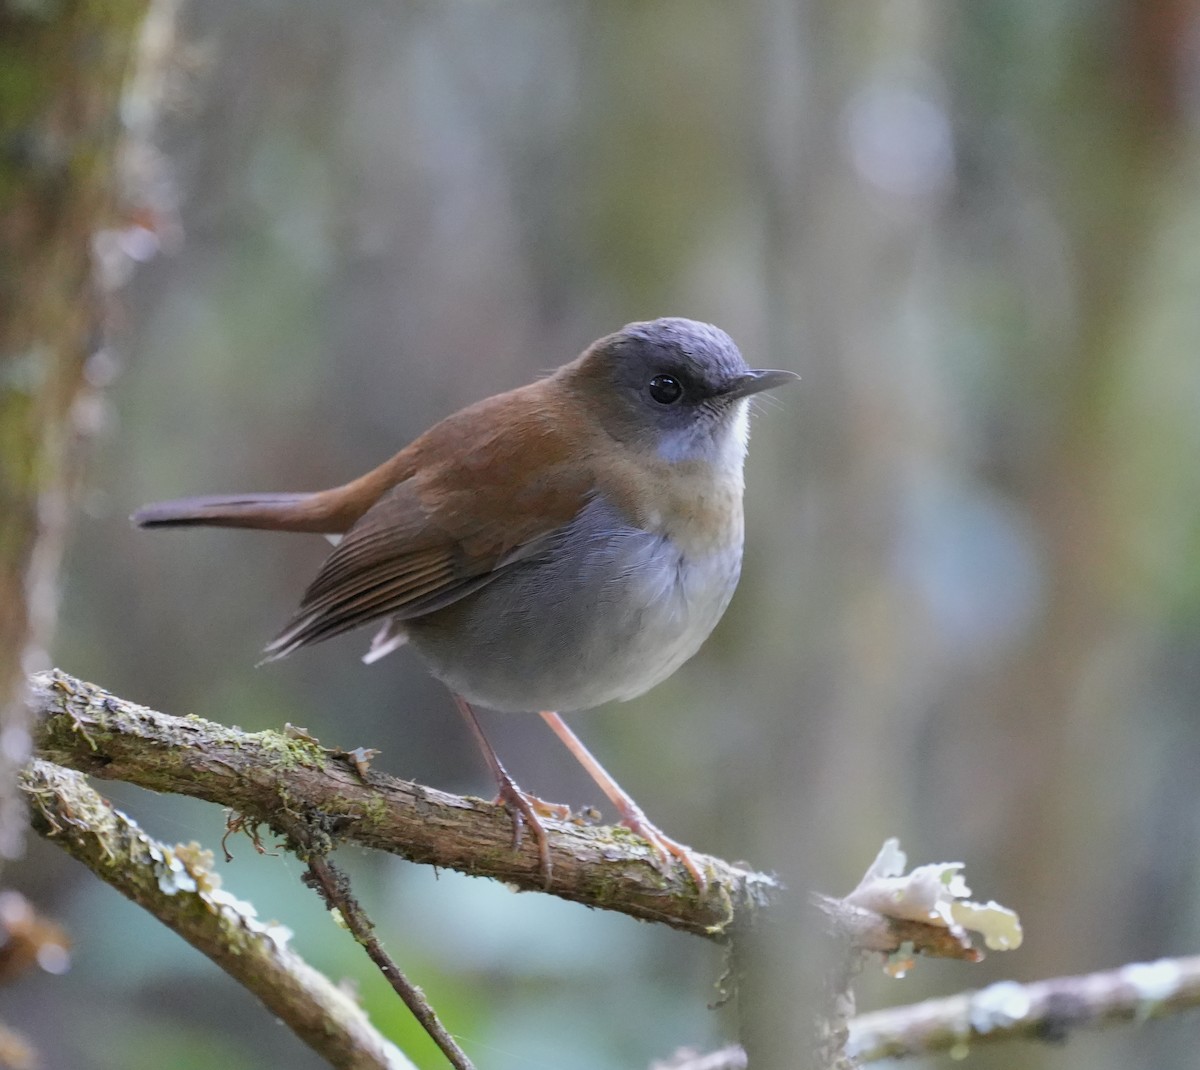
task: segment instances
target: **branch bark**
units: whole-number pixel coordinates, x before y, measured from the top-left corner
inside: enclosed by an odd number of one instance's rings
[[[287,947],[284,934],[257,920],[252,907],[219,888],[219,877],[211,871],[211,854],[194,845],[171,847],[152,839],[89,786],[82,775],[36,759],[21,773],[20,784],[31,805],[33,827],[91,869],[95,874],[162,921],[248,989],[318,1054],[344,1070],[416,1070],[413,1064],[371,1026],[359,1004]]]
[[[40,758],[92,775],[214,801],[237,810],[243,828],[262,823],[302,851],[314,830],[420,862],[499,880],[719,940],[728,939],[784,891],[771,876],[701,855],[709,886],[701,893],[678,864],[663,874],[647,844],[624,830],[547,821],[554,870],[550,888],[544,888],[536,846],[527,841],[518,852],[511,848],[511,821],[502,807],[399,780],[367,769],[360,755],[323,748],[312,737],[268,732],[249,733],[194,717],[173,717],[133,703],[56,670],[30,678],[36,749]],[[975,1044],[1014,1038],[1059,1039],[1070,1029],[1153,1017],[1200,1005],[1200,956],[1024,985],[1009,981],[974,993],[856,1017],[850,1023],[847,1054],[857,1062],[965,1049]],[[187,900],[166,894],[164,903],[155,868],[179,851],[156,845],[85,786],[83,780],[38,760],[25,774],[24,788],[36,801],[35,825],[194,943],[170,913]],[[922,954],[975,960],[978,952],[941,926],[884,917],[837,899],[813,896],[831,926],[858,951],[894,952],[905,945]],[[235,926],[232,932],[214,931],[212,956],[281,1015],[256,983],[237,969],[246,965],[238,944],[247,934]],[[147,844],[141,856],[113,846],[93,832],[93,809],[116,828],[117,840]],[[337,1065],[408,1065],[381,1061]]]
[[[724,939],[782,890],[772,877],[712,857],[700,856],[709,882],[701,893],[678,863],[663,872],[647,844],[623,828],[587,827],[546,820],[554,875],[546,888],[531,836],[514,852],[510,818],[501,806],[424,787],[356,766],[351,756],[321,747],[315,740],[272,732],[249,733],[195,717],[177,718],[127,701],[56,670],[31,678],[31,701],[35,715],[34,748],[41,758],[94,776],[133,783],[152,790],[193,796],[230,807],[254,824],[262,824],[291,840],[299,831],[298,823],[321,826],[337,840],[352,841],[415,861],[500,880],[524,890],[542,890],[593,907],[613,910],[714,939]]]
[[[1001,982],[972,993],[861,1015],[851,1022],[848,1051],[859,1062],[947,1052],[964,1057],[973,1047],[1021,1038],[1045,1041],[1062,1041],[1071,1030],[1083,1027],[1101,1027],[1153,1018],[1200,1006],[1200,956],[1126,965],[1111,971],[1052,979],[1025,984]]]
[[[812,901],[825,915],[831,931],[842,938],[854,952],[876,952],[887,955],[897,951],[906,943],[915,951],[932,957],[958,959],[970,962],[980,962],[984,953],[974,946],[967,934],[944,927],[910,919],[892,918],[823,894],[812,893]]]
[[[510,817],[502,807],[482,800],[450,794],[370,770],[359,754],[323,748],[312,737],[267,731],[251,733],[195,717],[174,717],[131,702],[57,670],[35,674],[30,680],[35,749],[41,758],[97,777],[128,782],[156,791],[183,794],[227,806],[241,815],[243,826],[263,825],[303,849],[315,827],[337,841],[351,841],[417,862],[500,880],[522,890],[544,891],[592,907],[612,910],[723,942],[747,926],[785,890],[774,877],[710,856],[697,855],[708,879],[700,891],[679,863],[665,871],[645,841],[621,827],[588,827],[545,819],[554,873],[547,887],[531,836],[514,852]],[[887,917],[822,895],[812,898],[836,933],[860,950],[891,953],[905,946],[934,957],[979,958],[970,945],[939,926]]]

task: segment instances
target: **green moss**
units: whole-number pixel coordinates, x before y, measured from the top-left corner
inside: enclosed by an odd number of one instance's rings
[[[383,825],[387,819],[389,808],[382,794],[374,792],[368,799],[363,809],[364,818],[376,825]]]
[[[293,738],[272,730],[264,730],[256,733],[246,734],[244,738],[245,745],[251,743],[262,750],[266,761],[279,764],[285,770],[297,768],[321,768],[327,760],[326,752],[316,741],[300,738]],[[238,745],[244,745],[240,740]]]

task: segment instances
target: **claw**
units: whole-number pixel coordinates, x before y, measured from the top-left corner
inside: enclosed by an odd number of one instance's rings
[[[521,846],[524,827],[528,827],[534,838],[538,850],[539,866],[545,888],[550,886],[552,872],[552,866],[547,835],[539,816],[556,816],[558,807],[524,793],[506,772],[499,784],[499,792],[496,802],[504,807],[510,815],[513,826],[512,847],[515,853]]]
[[[700,894],[703,895],[707,888],[707,880],[692,849],[668,837],[647,819],[641,809],[627,797],[627,804],[619,806],[621,813],[621,824],[643,838],[648,842],[661,864],[669,864],[672,857],[678,860],[692,877]]]
[[[513,823],[513,851],[520,848],[524,826],[528,826],[536,842],[543,885],[548,888],[551,882],[552,868],[548,838],[539,816],[559,817],[563,812],[570,814],[569,808],[547,803],[523,792],[506,770],[488,741],[472,707],[460,696],[452,692],[456,704],[471,730],[495,778],[499,793],[496,801],[508,811]]]

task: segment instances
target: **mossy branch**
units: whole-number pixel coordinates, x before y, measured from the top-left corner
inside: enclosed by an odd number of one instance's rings
[[[197,946],[245,984],[305,1037],[306,1019],[272,1001],[310,1001],[313,1016],[329,1014],[323,989],[329,983],[236,913],[226,918],[193,889],[163,890],[163,866],[196,884],[198,848],[190,853],[156,844],[89,789],[77,772],[212,801],[237,811],[231,829],[265,825],[304,857],[311,856],[313,834],[328,848],[346,840],[420,862],[498,880],[722,941],[749,924],[784,891],[773,877],[701,855],[708,885],[700,891],[677,863],[663,873],[648,844],[622,829],[546,821],[554,873],[546,888],[532,838],[514,851],[510,816],[496,804],[448,794],[371,771],[361,755],[328,749],[304,733],[249,732],[193,717],[170,716],[112,695],[55,669],[30,679],[37,759],[24,774],[23,789],[34,799],[34,825]],[[850,1024],[850,1057],[857,1061],[951,1047],[984,1039],[964,1025],[978,995],[856,1018]],[[810,897],[852,954],[894,952],[903,946],[915,953],[975,960],[981,956],[962,930],[880,914],[852,898]],[[1177,993],[1155,1002],[1166,972],[1114,974],[1106,1002],[1076,1000],[1090,1018],[1112,1020],[1200,1003],[1200,967],[1190,963]],[[337,1066],[408,1066],[358,1016],[333,1041],[365,1053]],[[1054,987],[1084,978],[1046,983],[1046,1015],[1032,1012],[1009,1029],[992,1024],[987,1040],[1014,1031],[1045,1035],[1047,1029],[1076,1025]],[[274,969],[283,979],[256,983],[254,974]],[[1021,990],[1040,1006],[1038,985]]]
[[[157,791],[192,796],[233,808],[251,825],[261,824],[290,839],[299,821],[321,826],[336,840],[387,851],[413,861],[500,880],[525,890],[545,890],[560,897],[720,940],[744,923],[782,889],[772,877],[711,857],[699,856],[709,882],[702,893],[678,863],[663,871],[645,841],[621,828],[587,827],[546,819],[554,872],[545,887],[531,836],[514,852],[510,817],[502,807],[481,800],[453,795],[356,766],[353,756],[324,748],[311,738],[268,731],[252,733],[198,718],[164,715],[55,670],[31,678],[35,752],[44,759],[97,777],[124,781]]]
[[[322,829],[335,842],[352,842],[418,862],[502,881],[522,890],[543,890],[563,898],[724,942],[785,891],[773,877],[709,856],[698,855],[708,881],[700,891],[680,864],[672,862],[665,871],[647,843],[623,828],[583,826],[545,819],[554,871],[547,887],[531,836],[514,852],[510,815],[498,805],[429,788],[370,770],[356,755],[326,748],[307,735],[267,731],[252,733],[199,718],[167,715],[118,697],[55,669],[31,677],[35,751],[41,758],[91,775],[218,803],[237,812],[240,827],[264,825],[290,843],[303,843],[312,828]],[[887,954],[905,946],[934,957],[978,958],[969,943],[938,926],[888,917],[820,895],[812,899],[841,938],[860,950]]]
[[[260,999],[308,1045],[333,1065],[351,1070],[416,1070],[411,1062],[371,1026],[359,1004],[287,947],[285,934],[256,919],[253,908],[226,892],[211,869],[212,854],[194,845],[172,847],[156,841],[108,803],[77,773],[35,758],[21,774],[20,785],[29,801],[35,831],[57,843],[101,878],[180,935]]]

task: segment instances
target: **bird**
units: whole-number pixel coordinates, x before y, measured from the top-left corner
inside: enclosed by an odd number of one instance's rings
[[[140,528],[208,526],[324,534],[335,544],[288,621],[265,649],[265,662],[369,624],[379,628],[363,660],[371,664],[406,643],[449,689],[499,787],[498,800],[512,816],[514,850],[526,825],[535,838],[543,880],[551,882],[551,859],[542,817],[570,814],[521,790],[483,733],[474,707],[539,713],[613,803],[625,825],[646,839],[662,865],[676,857],[703,890],[705,876],[691,849],[662,834],[570,729],[560,714],[634,698],[663,681],[695,654],[724,614],[738,582],[744,550],[743,494],[751,396],[799,379],[792,371],[750,368],[732,338],[717,326],[685,318],[667,317],[632,323],[592,343],[574,360],[531,383],[477,402],[447,416],[379,466],[343,485],[316,492],[235,494],[184,498],[145,505],[130,518]]]

